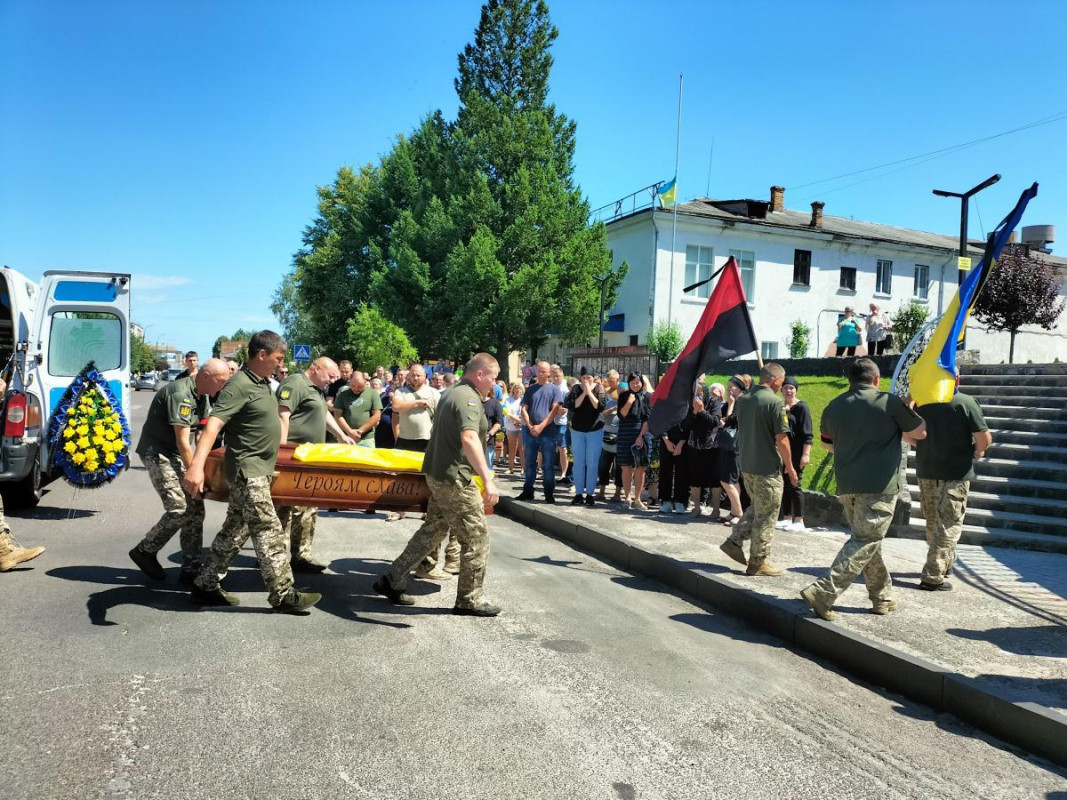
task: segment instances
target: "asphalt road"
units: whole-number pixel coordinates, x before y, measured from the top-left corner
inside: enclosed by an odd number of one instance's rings
[[[373,593],[370,586],[417,525],[354,513],[322,514],[316,553],[331,562],[331,571],[299,582],[325,594],[323,603],[305,618],[270,614],[252,552],[242,553],[226,585],[243,600],[239,609],[197,609],[176,582],[176,559],[162,585],[144,579],[125,554],[160,513],[144,469],[133,469],[112,486],[89,492],[56,483],[35,512],[10,516],[16,536],[49,549],[39,560],[0,577],[1,734],[4,744],[0,799],[20,798],[641,798],[1067,798],[1066,774],[995,741],[952,718],[852,681],[821,662],[796,654],[754,631],[503,518],[494,518],[487,595],[506,609],[499,619],[453,618],[454,583],[413,582],[419,605],[397,609]],[[207,533],[217,530],[224,508],[210,502]],[[151,394],[134,395],[135,430]]]

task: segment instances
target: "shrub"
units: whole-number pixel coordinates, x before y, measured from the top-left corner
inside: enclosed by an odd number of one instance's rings
[[[791,358],[803,358],[807,356],[811,337],[812,329],[802,321],[798,319],[790,323],[790,331],[789,350]]]

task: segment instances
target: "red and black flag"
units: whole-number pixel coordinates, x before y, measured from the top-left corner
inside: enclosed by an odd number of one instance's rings
[[[651,398],[652,408],[649,428],[653,435],[660,435],[685,418],[689,411],[698,377],[731,358],[758,350],[758,345],[750,317],[737,263],[732,256],[720,271],[721,276],[691,337],[683,351],[668,369]]]

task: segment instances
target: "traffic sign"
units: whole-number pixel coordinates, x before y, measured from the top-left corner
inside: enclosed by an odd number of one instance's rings
[[[294,346],[294,360],[299,361],[311,361],[311,355],[310,346],[305,344],[298,344]]]

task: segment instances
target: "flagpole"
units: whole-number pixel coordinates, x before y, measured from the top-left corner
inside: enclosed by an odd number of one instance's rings
[[[677,183],[680,149],[680,133],[682,106],[683,75],[679,74],[679,90],[676,132],[676,159],[674,177],[675,184],[674,189],[674,204],[672,226],[672,243],[670,267],[670,278],[668,300],[668,312],[667,321],[669,325],[672,321],[673,307],[674,267],[676,243],[677,215],[678,198],[677,193]]]

